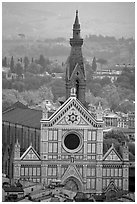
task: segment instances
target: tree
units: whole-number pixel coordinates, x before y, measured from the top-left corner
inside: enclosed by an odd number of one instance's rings
[[[3,67],[7,67],[7,57],[5,56],[2,60],[2,65]]]
[[[23,73],[23,67],[21,63],[20,62],[19,60],[15,67],[15,73],[19,76],[17,77],[21,77]]]
[[[101,95],[102,98],[106,98],[107,102],[108,100],[109,106],[111,109],[112,110],[113,110],[118,106],[120,102],[120,98],[117,88],[114,84],[109,85],[111,84],[104,86],[102,90]]]
[[[108,103],[105,98],[97,97],[94,96],[90,91],[90,89],[87,93],[86,91],[86,102],[95,106],[99,106],[98,105],[100,101],[103,108],[104,109],[108,107]]]
[[[128,142],[128,139],[122,131],[114,130],[113,130],[109,132],[104,135],[104,139],[111,139],[112,138],[117,140],[119,144],[120,143],[121,144],[126,141]]]
[[[89,62],[84,59],[84,63],[86,72],[87,84],[90,83],[93,78],[93,72],[92,67],[89,63]]]
[[[116,85],[124,88],[133,90],[134,92],[135,88],[135,72],[134,68],[132,71],[130,68],[127,68],[125,67],[122,72],[120,76],[117,78]]]
[[[27,69],[28,71],[29,60],[27,56],[25,56],[24,59],[24,69],[25,73]]]
[[[13,83],[12,84],[12,88],[19,91],[20,92],[24,91],[25,87],[25,86],[24,82],[23,82],[19,80],[17,82],[17,80]]]
[[[101,92],[101,88],[102,88],[100,84],[101,83],[94,83],[92,87],[92,92],[94,95],[95,96],[100,96]]]
[[[38,62],[44,69],[45,66],[45,59],[43,55],[41,54],[39,59]]]
[[[28,67],[28,72],[30,72],[34,74],[40,74],[42,71],[42,66],[41,65],[34,62],[32,62]]]
[[[92,70],[95,72],[97,68],[96,59],[94,56],[92,63]]]
[[[61,97],[65,96],[65,81],[62,79],[56,79],[52,81],[49,85],[51,88],[52,92],[54,96],[54,100],[56,100],[60,97]]]
[[[11,89],[4,89],[2,92],[2,108],[4,109],[10,106],[19,100],[20,101],[22,101],[22,98],[20,94],[17,90]]]
[[[10,63],[10,69],[12,73],[15,73],[14,60],[12,55]]]
[[[107,60],[101,58],[96,61],[97,62],[100,64],[101,68],[102,71],[103,65],[107,64]]]
[[[102,87],[104,87],[106,85],[111,84],[111,79],[109,77],[105,77],[101,80],[100,84],[101,82]]]
[[[50,100],[53,100],[54,97],[50,88],[49,88],[45,85],[44,85],[40,87],[38,91],[39,92],[39,96],[41,99],[42,100],[48,100],[46,99]]]

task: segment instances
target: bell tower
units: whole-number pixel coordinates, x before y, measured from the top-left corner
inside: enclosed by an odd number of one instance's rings
[[[83,44],[83,40],[80,36],[80,26],[78,16],[78,11],[77,9],[76,14],[75,21],[73,25],[73,38],[70,38],[71,51],[67,62],[66,73],[66,98],[70,97],[71,89],[71,88],[75,87],[76,91],[76,96],[84,105],[85,103],[85,95],[86,81],[84,65],[83,61],[82,50],[81,48]]]

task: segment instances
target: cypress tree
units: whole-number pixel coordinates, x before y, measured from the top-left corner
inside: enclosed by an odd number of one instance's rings
[[[16,72],[15,71],[14,62],[13,56],[11,57],[10,68],[12,73]]]
[[[94,56],[92,63],[92,70],[95,72],[97,68],[96,59]]]

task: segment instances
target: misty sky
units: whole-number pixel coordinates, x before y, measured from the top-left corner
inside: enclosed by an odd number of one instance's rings
[[[3,2],[2,5],[2,31],[3,37],[7,37],[18,36],[19,33],[23,33],[26,37],[30,37],[30,36],[38,38],[41,37],[48,38],[63,37],[68,38],[72,36],[72,26],[74,22],[75,14],[75,10],[78,9],[79,11],[79,18],[81,26],[81,33],[82,37],[90,34],[114,36],[118,38],[123,36],[126,37],[134,37],[135,33],[135,4],[132,2],[124,2],[120,3],[115,2],[107,3],[96,3],[90,2],[86,3],[78,2],[68,2],[43,3],[45,2],[40,3],[36,2],[26,3],[25,2],[17,3],[18,2],[13,3]]]

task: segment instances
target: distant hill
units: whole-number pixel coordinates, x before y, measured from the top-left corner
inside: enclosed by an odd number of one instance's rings
[[[129,63],[134,64],[135,58],[135,40],[132,38],[125,39],[125,38],[116,39],[115,37],[105,36],[105,37],[101,35],[98,36],[94,35],[89,35],[84,39],[83,52],[83,56],[91,61],[92,61],[93,57],[106,59],[107,60],[109,65],[114,64],[119,64],[123,63],[127,64]],[[30,58],[32,57],[37,58],[41,54],[42,54],[47,57],[62,60],[60,61],[65,61],[67,58],[69,54],[70,50],[69,40],[63,39],[65,38],[47,39],[41,39],[35,40],[20,38],[16,38],[18,39],[4,39],[2,42],[2,56],[5,57],[9,57],[14,56],[15,58],[27,56]]]

